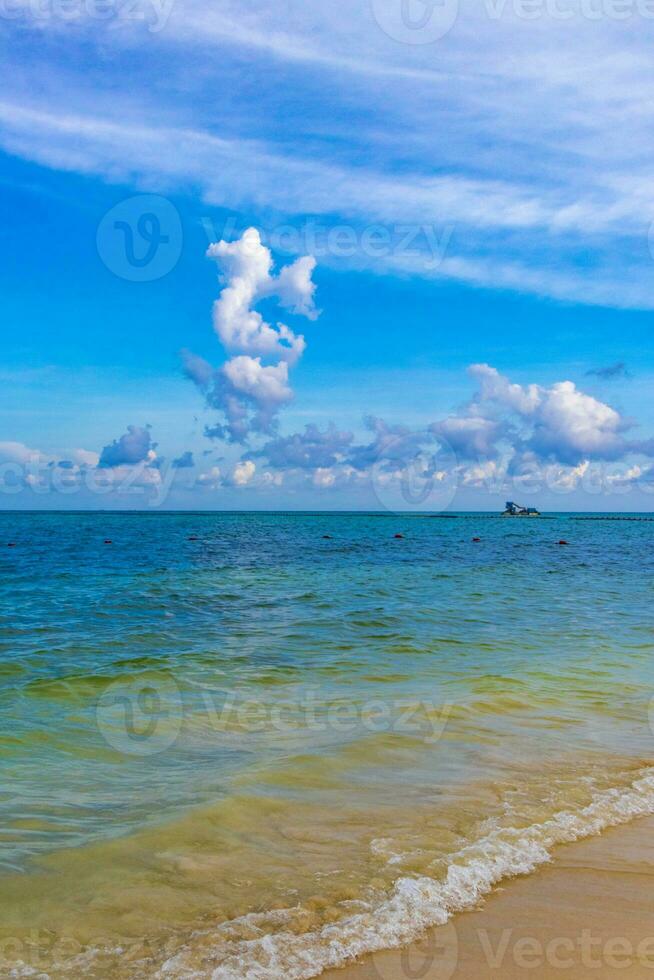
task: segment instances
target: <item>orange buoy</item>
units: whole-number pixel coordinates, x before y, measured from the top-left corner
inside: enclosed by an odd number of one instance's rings
[[[568,545],[568,544],[567,540],[562,539],[557,543],[560,545]]]

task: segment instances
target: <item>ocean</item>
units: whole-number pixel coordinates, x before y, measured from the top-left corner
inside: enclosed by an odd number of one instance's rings
[[[504,878],[533,871],[563,842],[579,839],[654,810],[653,521],[645,515],[554,514],[531,520],[482,514],[430,515],[254,513],[1,513],[0,523],[0,976],[289,980],[312,977],[359,954],[400,945],[476,903]]]

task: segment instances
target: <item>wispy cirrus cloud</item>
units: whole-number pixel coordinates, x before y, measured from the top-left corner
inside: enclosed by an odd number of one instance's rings
[[[41,164],[155,189],[196,194],[206,206],[232,207],[264,224],[319,215],[332,228],[345,222],[359,231],[372,223],[417,223],[447,234],[447,249],[435,264],[427,248],[417,248],[408,256],[393,249],[381,259],[358,247],[352,256],[325,255],[325,261],[337,267],[371,268],[385,275],[421,276],[584,303],[643,308],[653,305],[647,232],[654,213],[650,158],[643,134],[654,120],[648,46],[653,26],[642,18],[585,17],[577,3],[565,20],[543,14],[527,22],[510,2],[461,3],[453,29],[435,45],[404,45],[385,34],[369,3],[277,6],[265,0],[246,6],[222,0],[211,5],[179,0],[162,31],[153,35],[140,23],[123,23],[119,31],[87,18],[63,25],[55,21],[39,25],[39,49],[26,24],[2,24],[7,39],[19,30],[23,49],[34,50],[29,79],[7,43],[8,72],[0,115],[0,147]],[[96,60],[92,103],[84,85],[75,85],[75,65],[61,69],[57,37],[64,31],[72,48],[112,50],[113,61]],[[146,45],[150,60],[167,64],[160,91],[140,83],[132,54]],[[41,72],[49,84],[37,98],[33,81]],[[244,57],[255,86],[241,84]],[[212,98],[217,89],[230,98]]]

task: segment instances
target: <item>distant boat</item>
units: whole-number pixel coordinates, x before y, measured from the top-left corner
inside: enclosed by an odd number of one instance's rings
[[[540,516],[540,512],[535,508],[524,507],[513,502],[507,500],[502,516],[513,517],[536,517]]]

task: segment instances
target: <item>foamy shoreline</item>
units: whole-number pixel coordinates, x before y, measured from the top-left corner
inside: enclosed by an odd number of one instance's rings
[[[557,978],[625,977],[629,980],[654,976],[654,816],[647,816],[606,830],[599,835],[556,848],[552,861],[525,876],[504,880],[476,909],[455,915],[447,924],[427,931],[421,939],[402,949],[383,951],[369,955],[341,969],[324,971],[322,980],[464,980],[524,980],[525,976],[546,980]]]
[[[454,855],[444,880],[438,881],[424,876],[402,877],[396,882],[393,894],[380,906],[364,910],[316,932],[297,936],[283,928],[275,935],[256,935],[259,916],[247,916],[253,929],[252,939],[234,943],[227,953],[209,970],[209,957],[203,964],[205,972],[195,973],[195,951],[192,947],[171,958],[155,976],[160,977],[188,978],[196,976],[211,976],[213,980],[306,980],[334,967],[342,967],[356,957],[406,947],[435,926],[447,926],[450,939],[454,916],[476,907],[498,885],[518,876],[529,875],[551,860],[555,849],[560,845],[584,840],[643,816],[654,814],[654,771],[650,768],[643,771],[629,788],[613,788],[596,793],[591,803],[577,810],[563,810],[542,823],[522,828],[496,827]]]

